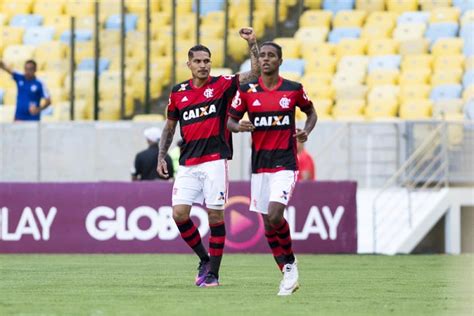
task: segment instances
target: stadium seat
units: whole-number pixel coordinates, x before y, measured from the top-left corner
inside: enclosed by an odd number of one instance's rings
[[[408,11],[417,11],[417,7],[418,5],[417,0],[387,0],[386,4],[389,11],[391,11],[400,13]]]
[[[448,7],[452,4],[451,3],[452,0],[419,0],[419,5],[420,3],[421,10],[426,11],[430,11],[437,8],[443,8]]]
[[[329,32],[329,28],[327,27],[300,27],[296,32],[294,37],[301,43],[304,43],[305,45],[309,43],[321,43],[326,41]]]
[[[461,18],[460,22],[462,26],[466,25],[467,24],[474,23],[474,9],[464,12]],[[473,5],[474,7],[474,2]]]
[[[87,58],[82,60],[78,66],[77,70],[88,71],[94,71],[94,67],[95,63],[94,59],[89,59]],[[100,58],[99,63],[99,73],[101,73],[106,70],[108,69],[110,62],[108,59],[104,58]]]
[[[217,26],[211,25],[201,25],[200,28],[200,37],[204,39],[222,39],[224,35],[224,28],[216,25]]]
[[[64,7],[65,1],[61,0],[61,1],[40,0],[36,0],[34,3],[33,8],[33,13],[36,14],[43,16],[52,15],[52,16],[57,15],[62,15],[64,11]]]
[[[473,84],[474,84],[474,70],[470,70],[465,72],[462,79],[463,87],[465,88]]]
[[[3,105],[5,106],[0,106],[0,123],[10,123],[14,121],[15,112],[16,106],[12,105]]]
[[[398,24],[393,33],[393,38],[396,40],[402,41],[407,40],[418,39],[422,38],[426,30],[426,24],[422,23],[405,23],[401,24]]]
[[[470,10],[474,10],[474,2],[471,1],[473,0],[453,0],[453,5],[461,10],[461,12],[466,12]]]
[[[335,105],[332,109],[332,115],[337,119],[353,118],[354,117],[363,116],[364,112],[365,105],[366,103],[364,99],[343,99],[341,100],[337,100]]]
[[[369,61],[368,68],[369,73],[375,70],[380,69],[400,69],[401,57],[400,55],[384,55],[382,56],[377,56],[371,57]]]
[[[332,11],[312,10],[308,10],[304,11],[300,18],[299,23],[300,27],[325,27],[329,28],[333,13]]]
[[[166,12],[153,12],[150,17],[151,19],[150,29],[151,29],[153,34],[157,34],[155,33],[163,26],[165,26],[170,25],[171,21],[171,17],[170,13]],[[146,29],[146,19],[142,18],[137,20],[137,30],[140,31],[144,32]]]
[[[75,37],[77,42],[84,41],[91,41],[93,37],[93,34],[91,30],[77,29],[75,33]],[[60,39],[62,42],[69,43],[70,41],[71,35],[70,31],[66,31],[61,34]]]
[[[326,85],[330,84],[333,76],[332,73],[324,73],[320,72],[314,73],[308,73],[306,72],[304,76],[301,78],[301,82],[305,87],[309,87],[322,84]]]
[[[106,29],[111,29],[120,30],[121,28],[121,16],[117,14],[116,14],[109,16],[107,20],[105,25]],[[138,16],[134,14],[126,14],[125,17],[125,30],[126,32],[131,31],[136,29],[138,18]]]
[[[301,77],[302,76],[304,72],[305,66],[305,61],[301,59],[296,59],[288,58],[284,59],[283,58],[283,62],[280,67],[280,71],[285,72],[294,72],[299,73]]]
[[[339,42],[336,47],[336,54],[337,58],[342,58],[343,56],[352,55],[363,55],[365,54],[366,46],[366,40],[360,39],[348,38],[344,38],[339,41]]]
[[[464,64],[464,59],[466,58],[462,55],[439,55],[441,56],[436,56],[434,60],[433,67],[435,70],[442,69],[462,69]]]
[[[398,100],[399,92],[400,88],[396,85],[379,85],[371,88],[368,95],[368,101],[371,102],[376,102],[386,100]]]
[[[310,99],[333,99],[335,94],[335,89],[330,85],[326,85],[320,84],[322,85],[312,86],[305,86],[305,89]]]
[[[336,100],[349,99],[365,99],[368,91],[368,87],[366,85],[358,84],[354,84],[352,85],[346,85],[335,88],[335,96]]]
[[[403,24],[413,24],[411,23],[418,24],[427,24],[430,18],[430,13],[425,11],[414,11],[412,12],[405,12],[401,14],[400,15],[397,19],[397,25],[401,26]]]
[[[335,49],[335,44],[325,42],[323,43],[314,43],[310,42],[308,43],[304,42],[304,48],[301,52],[302,56],[307,62],[311,62],[313,59],[318,58],[315,56],[329,56],[334,55]]]
[[[428,52],[429,42],[427,39],[423,38],[422,39],[418,39],[406,40],[400,42],[399,47],[399,53],[402,55],[425,54]]]
[[[452,85],[440,85],[433,88],[430,94],[430,99],[431,99],[436,102],[436,101],[444,99],[457,99],[461,98],[462,86],[458,84],[454,84]]]
[[[345,10],[352,10],[354,7],[354,0],[323,0],[323,9],[331,11],[335,14],[340,11]]]
[[[203,1],[201,2],[200,11],[201,16],[205,16],[209,13],[219,11],[223,11],[224,9],[224,3],[226,3],[222,0],[216,0],[214,1]],[[196,4],[193,0],[193,5],[192,9],[194,13],[198,9],[196,8]]]
[[[332,80],[332,84],[333,86],[336,90],[343,87],[350,86],[359,85],[363,83],[365,78],[365,73],[347,73],[339,72],[337,73],[336,73]]]
[[[49,58],[45,60],[39,60],[40,69],[43,70],[60,70],[69,69],[70,65],[69,61],[65,59],[49,59]],[[38,54],[39,48],[36,52],[36,57]]]
[[[385,25],[389,25],[393,27],[395,26],[397,17],[398,17],[398,13],[386,11],[377,11],[369,14],[366,21],[365,26],[371,25],[374,26]]]
[[[360,37],[364,39],[383,39],[390,38],[393,30],[393,25],[389,24],[382,24],[376,25],[372,23],[373,24],[366,24],[362,29]]]
[[[322,56],[315,56],[314,59],[310,60],[305,64],[306,69],[305,67],[306,72],[319,72],[334,73],[335,71],[337,59],[333,56],[320,55]]]
[[[0,29],[0,46],[7,47],[7,46],[12,45],[21,44],[23,39],[24,29],[19,27],[10,27],[6,26],[1,28]]]
[[[65,31],[70,30],[71,22],[71,17],[65,15],[61,15],[53,16],[46,15],[44,19],[44,21],[43,25],[47,27],[53,27],[55,31],[55,39],[59,39],[60,35],[65,32]]]
[[[400,86],[400,94],[399,96],[402,103],[409,100],[416,99],[428,99],[430,94],[431,88],[431,86],[427,84],[406,84]]]
[[[461,83],[462,73],[462,69],[444,69],[440,71],[435,71],[432,75],[430,79],[433,86],[448,84],[457,84]]]
[[[422,54],[420,55],[407,55],[403,57],[401,65],[402,70],[410,70],[418,68],[431,68],[433,61],[433,56],[429,54]]]
[[[367,54],[371,56],[390,55],[392,55],[397,54],[398,50],[398,41],[391,39],[374,39],[369,41],[367,49]]]
[[[431,43],[433,43],[437,41],[437,40],[441,38],[452,37],[456,37],[457,34],[459,29],[459,25],[457,23],[453,22],[441,22],[439,23],[432,23],[429,25],[427,31],[426,29],[425,37],[429,39]]]
[[[429,83],[429,79],[431,74],[431,70],[428,68],[419,68],[417,69],[411,69],[405,70],[400,74],[399,81],[400,85],[419,84],[425,84]]]
[[[442,118],[447,116],[445,115],[454,114],[460,114],[462,113],[463,105],[464,103],[462,99],[442,99],[433,102],[433,114],[432,112],[433,117],[438,118]]]
[[[0,27],[1,27],[7,24],[9,18],[6,14],[0,13]]]
[[[471,37],[470,39],[465,39],[464,44],[463,50],[463,54],[466,56],[473,56],[474,54],[474,41]]]
[[[48,71],[44,72],[38,72],[36,76],[44,82],[45,82],[48,89],[62,88],[64,83],[65,75],[65,71]]]
[[[309,8],[311,10],[315,9],[319,9],[321,8],[322,0],[304,0],[303,5],[304,3],[304,7]]]
[[[316,99],[312,100],[314,105],[317,110],[318,116],[318,120],[319,118],[323,119],[326,119],[331,117],[331,113],[333,105],[333,101],[330,99]]]
[[[459,19],[460,15],[460,11],[458,8],[454,7],[446,7],[441,6],[434,8],[431,10],[430,19],[430,23],[447,22],[453,22],[457,23]]]
[[[355,6],[357,10],[363,10],[367,12],[380,11],[384,11],[385,9],[385,1],[383,0],[356,0]]]
[[[52,41],[54,39],[54,35],[55,31],[53,27],[29,27],[31,28],[27,28],[24,34],[23,39],[23,43],[27,45],[37,45],[43,43]]]
[[[463,100],[466,102],[468,102],[474,99],[474,85],[470,85],[470,86],[465,87],[462,94]]]
[[[229,76],[233,75],[233,72],[231,68],[223,68],[213,67],[211,70],[212,76]]]
[[[281,46],[284,53],[285,58],[299,58],[300,56],[300,43],[297,39],[288,37],[284,38],[283,37],[279,37],[272,40],[276,43]]]
[[[340,42],[343,38],[359,38],[361,33],[361,29],[359,28],[335,28],[330,32],[328,41],[331,43],[335,43],[336,44]]]
[[[370,88],[376,85],[389,85],[396,84],[398,83],[399,71],[395,69],[379,69],[371,72],[367,77],[366,81],[369,88]]]
[[[397,117],[398,112],[399,108],[397,99],[384,99],[382,100],[369,100],[366,108],[365,109],[365,114],[366,118],[370,120],[385,119],[393,119]]]
[[[360,27],[362,26],[366,16],[366,12],[362,10],[341,10],[336,13],[332,22],[332,26],[335,28],[342,27]]]
[[[23,69],[24,62],[30,59],[33,59],[35,51],[35,47],[30,45],[10,45],[4,50],[3,55],[3,61],[8,65],[14,65],[13,69],[19,69],[17,68]]]
[[[4,1],[3,5],[2,6],[2,13],[3,13],[8,16],[13,16],[19,14],[30,14],[32,10],[32,5],[33,1],[31,0],[27,0],[23,1]]]
[[[473,70],[474,70],[474,56],[468,56],[470,57],[466,57],[465,60],[464,64],[464,68],[466,71]]]
[[[474,35],[474,22],[470,22],[470,23],[463,24],[460,30],[459,36],[464,39],[467,40],[471,39]]]
[[[80,17],[89,15],[93,15],[94,9],[94,2],[92,1],[74,0],[69,0],[65,2],[65,6],[64,9],[66,14],[72,16]]]
[[[360,55],[358,56],[345,56],[340,59],[338,63],[337,68],[338,72],[361,73],[366,73],[369,60],[367,56]]]
[[[10,21],[10,26],[17,27],[24,27],[24,28],[40,26],[41,25],[43,21],[43,17],[41,15],[33,14],[17,14],[12,17]]]
[[[410,120],[426,119],[430,119],[432,115],[432,110],[433,104],[431,100],[423,98],[415,98],[404,101],[400,106],[399,113],[400,118]]]
[[[35,59],[38,63],[39,69],[45,70],[44,66],[47,61],[61,60],[65,58],[66,54],[68,51],[68,46],[60,41],[52,41],[48,42],[39,43],[35,52]]]
[[[434,56],[443,55],[457,55],[462,54],[463,48],[463,40],[460,38],[441,38],[432,45],[431,50],[431,51]]]

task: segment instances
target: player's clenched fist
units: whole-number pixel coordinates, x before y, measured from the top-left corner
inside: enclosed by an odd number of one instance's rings
[[[169,177],[168,168],[166,161],[164,158],[160,158],[160,157],[158,158],[157,171],[160,177],[168,178]]]

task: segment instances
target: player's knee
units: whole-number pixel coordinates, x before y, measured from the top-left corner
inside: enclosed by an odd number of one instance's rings
[[[179,208],[173,208],[173,220],[176,222],[183,222],[189,219],[189,212],[186,211],[186,210]]]
[[[277,213],[272,213],[274,214],[269,214],[268,217],[269,224],[273,227],[277,226],[281,223],[282,217],[281,215]]]
[[[209,210],[208,215],[209,224],[216,224],[220,222],[224,221],[224,212],[222,211],[210,211]]]

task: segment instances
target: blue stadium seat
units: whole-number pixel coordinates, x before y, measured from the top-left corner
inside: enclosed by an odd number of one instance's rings
[[[457,23],[449,22],[444,22],[440,23],[431,23],[425,33],[425,37],[429,39],[431,43],[434,43],[437,39],[442,38],[452,37],[456,37],[457,34],[459,29],[459,25]]]
[[[465,72],[465,74],[463,76],[463,84],[464,88],[472,84],[474,84],[474,70],[472,70]]]
[[[81,29],[77,30],[76,31],[76,41],[88,41],[92,40],[93,34],[93,33],[91,30]],[[69,43],[70,39],[71,36],[70,31],[66,31],[61,34],[60,39],[63,42]]]
[[[354,7],[354,0],[324,0],[323,5],[323,9],[331,11],[335,14],[339,11],[344,10],[352,10]]]
[[[335,43],[335,44],[339,43],[340,40],[344,38],[359,38],[361,33],[361,29],[353,27],[354,28],[343,27],[339,27],[341,28],[335,28],[330,32],[328,41],[331,43]]]
[[[4,104],[3,97],[4,99],[4,93],[3,89],[0,88],[0,104]]]
[[[410,23],[427,23],[429,19],[430,15],[430,13],[428,12],[418,11],[416,12],[405,12],[400,15],[397,20],[397,24]]]
[[[30,27],[32,28],[27,28],[23,36],[23,44],[32,45],[37,45],[45,42],[49,42],[53,40],[54,38],[55,31],[54,27]]]
[[[430,99],[434,101],[436,101],[446,99],[454,99],[461,98],[462,86],[459,84],[447,84],[445,85],[440,85],[433,87],[433,88],[430,94]]]
[[[201,1],[201,5],[200,10],[201,16],[205,16],[206,15],[210,12],[221,11],[224,9],[224,5],[225,1],[223,0],[213,0],[211,1]],[[196,12],[196,1],[193,1],[193,12]]]
[[[380,69],[400,69],[401,57],[400,55],[383,55],[381,56],[377,56],[370,58],[368,67],[368,71],[369,73],[375,70]]]
[[[93,71],[94,69],[94,59],[90,58],[87,59],[83,59],[79,65],[78,68],[78,70],[86,70]],[[109,68],[110,62],[110,60],[105,58],[100,58],[99,61],[99,73],[101,73]]]
[[[474,54],[474,39],[472,38],[468,38],[470,39],[464,39],[463,54],[466,56],[473,56]]]
[[[454,7],[458,7],[461,11],[462,12],[464,12],[468,10],[473,10],[474,8],[474,1],[472,0],[453,0],[452,4],[453,4]]]
[[[294,72],[299,73],[300,76],[302,76],[304,72],[305,65],[305,61],[302,59],[283,59],[283,62],[280,68],[281,73],[282,72]]]
[[[474,23],[470,23],[462,26],[460,32],[459,36],[464,39],[467,40],[468,40],[474,37]]]
[[[43,19],[44,18],[40,15],[32,14],[20,14],[13,16],[11,20],[10,21],[10,26],[19,27],[25,27],[25,28],[38,26],[42,25]]]
[[[114,14],[116,15],[111,15],[107,20],[105,25],[106,29],[118,29],[118,31],[121,27],[121,16],[118,14]],[[131,31],[136,29],[138,18],[138,16],[134,14],[126,14],[125,17],[125,28],[126,32]]]

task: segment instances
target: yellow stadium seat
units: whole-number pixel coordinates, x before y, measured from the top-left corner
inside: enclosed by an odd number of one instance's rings
[[[335,93],[335,97],[337,100],[346,99],[365,99],[368,91],[368,87],[365,85],[359,84],[355,84],[353,85],[348,85],[337,87],[336,86]]]
[[[177,1],[176,4],[176,11],[178,14],[181,13],[187,13],[192,12],[192,6],[193,2],[188,0],[184,0],[186,1]],[[172,11],[171,6],[172,6],[171,1],[163,0],[161,0],[160,5],[161,10],[165,12],[170,12]]]
[[[275,15],[275,9],[269,10],[268,11],[268,7],[275,8],[275,1],[270,0],[270,1],[266,0],[268,1],[255,1],[255,4],[256,12],[264,12],[265,14],[265,24],[270,27],[273,27],[274,23]],[[280,1],[279,10],[279,21],[281,22],[285,21],[286,18],[288,14],[288,8],[284,1]]]
[[[383,0],[356,0],[356,2],[355,6],[357,10],[364,10],[368,12],[379,11],[384,11],[385,9],[385,1]]]
[[[300,81],[301,77],[300,73],[299,72],[289,71],[280,71],[279,73],[281,77],[282,77],[289,80],[294,81]]]
[[[22,43],[22,39],[24,31],[24,29],[19,27],[10,27],[7,26],[0,28],[0,45],[4,45],[2,46],[5,47],[9,45],[17,45]]]
[[[95,28],[95,17],[92,15],[83,15],[76,17],[76,29],[81,29],[94,30]]]
[[[337,100],[335,105],[332,110],[332,115],[337,119],[354,117],[355,116],[360,116],[364,114],[364,110],[366,103],[364,99],[344,99],[342,100]]]
[[[66,59],[49,59],[45,61],[42,61],[44,62],[38,64],[39,68],[40,69],[46,71],[58,71],[66,69],[70,70],[69,69],[70,65],[70,61]]]
[[[202,25],[206,25],[217,26],[222,25],[223,27],[225,20],[225,12],[223,11],[212,11],[214,12],[210,12],[202,18]]]
[[[161,87],[162,87],[170,83],[172,66],[172,59],[167,57],[163,57],[159,58],[153,59],[151,64],[150,65],[150,71],[153,77],[154,76],[156,72],[158,78],[162,81],[159,82],[160,86]],[[188,77],[190,77],[189,69],[184,65],[186,68],[188,72]]]
[[[246,42],[238,35],[238,30],[234,29],[229,30],[228,39],[228,53],[234,60],[238,62],[242,62],[245,58],[245,57],[249,55],[248,50],[248,46]]]
[[[223,68],[213,67],[211,70],[212,77],[213,76],[229,76],[233,75],[233,72],[231,68]]]
[[[75,58],[77,62],[79,62],[84,59],[89,58],[94,58],[94,46],[92,41],[87,41],[89,42],[77,42],[75,46]]]
[[[314,99],[316,100],[312,100],[314,105],[317,112],[318,118],[323,117],[329,117],[332,110],[333,102],[331,99]]]
[[[0,107],[0,123],[10,123],[14,121],[16,106],[12,104],[9,105],[1,106]]]
[[[82,93],[86,95],[92,95],[93,85],[94,79],[94,75],[93,71],[76,70],[74,75],[75,85],[75,94]],[[64,81],[65,90],[68,91],[70,90],[70,74],[68,73]]]
[[[126,49],[127,55],[133,58],[141,58],[144,62],[146,55],[146,47],[144,39],[143,41],[139,41],[134,43],[127,43]],[[168,49],[166,41],[155,41],[150,41],[150,59],[159,56],[166,56],[166,54],[172,52],[167,52]],[[121,47],[117,47],[118,49]]]
[[[306,8],[313,9],[320,9],[321,7],[322,0],[304,0],[304,5]]]
[[[381,39],[390,38],[393,30],[393,25],[389,24],[379,24],[377,25],[373,23],[371,24],[366,24],[363,28],[361,34],[361,38],[364,39]]]
[[[401,65],[401,68],[403,71],[424,68],[432,69],[431,68],[433,61],[433,56],[428,54],[422,54],[420,55],[407,55],[403,57]]]
[[[419,0],[387,0],[386,4],[389,11],[397,12],[399,13],[409,11],[417,11],[418,1]]]
[[[315,56],[329,56],[334,55],[336,44],[324,42],[326,43],[318,43],[308,42],[310,43],[305,42],[304,44],[304,48],[301,52],[302,57],[307,61],[314,60],[312,59],[318,58]]]
[[[366,118],[371,120],[384,119],[392,119],[397,117],[398,112],[399,108],[397,99],[385,99],[383,100],[369,100],[367,107],[365,109],[365,114]]]
[[[23,69],[23,65],[25,61],[29,60],[34,58],[35,50],[35,46],[25,45],[11,45],[6,47],[3,53],[3,61],[7,64],[13,64],[17,66],[21,66],[21,69]]]
[[[399,114],[400,118],[410,120],[426,119],[430,119],[432,115],[432,108],[433,106],[432,101],[426,98],[416,98],[412,99],[408,99],[401,104],[400,107]]]
[[[93,15],[95,9],[94,6],[94,1],[90,0],[68,0],[65,4],[64,10],[67,15],[79,17],[90,15]]]
[[[7,24],[8,20],[8,16],[6,14],[2,13],[0,13],[0,27],[1,27]]]
[[[280,38],[275,38],[273,41],[282,47],[282,49],[284,53],[285,58],[299,58],[300,56],[300,42],[294,38],[288,38],[278,37]]]
[[[302,83],[304,87],[309,87],[322,84],[326,85],[330,84],[333,76],[333,74],[331,73],[315,72],[317,73],[305,73],[305,74],[301,79],[301,83]]]
[[[333,99],[334,97],[335,90],[334,89],[331,85],[326,85],[320,84],[322,85],[310,86],[305,86],[305,90],[310,98],[311,99]]]
[[[463,26],[467,24],[474,23],[474,9],[469,10],[465,11],[461,18],[461,25],[463,25]]]
[[[39,72],[37,73],[37,77],[43,81],[49,89],[50,88],[62,88],[64,83],[65,75],[65,71],[47,71],[45,72]]]
[[[337,65],[337,68],[338,72],[359,73],[365,73],[367,70],[368,63],[369,61],[367,56],[359,55],[355,55],[353,56],[345,56],[340,59]]]
[[[159,31],[162,26],[166,26],[171,24],[171,18],[170,13],[164,12],[155,12],[150,15],[151,21],[150,28],[155,35]],[[146,19],[142,18],[144,19],[139,19],[137,25],[137,30],[140,31],[144,32],[146,29]]]
[[[332,11],[324,10],[308,10],[304,11],[300,18],[299,23],[300,27],[330,27],[330,23],[333,15]]]
[[[337,89],[341,87],[350,86],[361,84],[364,82],[365,77],[365,73],[342,73],[338,72],[333,78],[332,81],[332,85]]]
[[[442,118],[446,115],[451,114],[462,113],[463,105],[464,103],[462,99],[444,99],[436,101],[435,101],[433,105],[433,117],[436,118]]]
[[[474,84],[472,84],[470,85],[464,89],[462,96],[464,101],[467,102],[474,99]]]
[[[33,12],[34,14],[38,14],[44,16],[49,15],[53,16],[62,15],[64,11],[64,2],[66,1],[45,1],[47,0],[40,1],[36,0],[33,7]]]
[[[388,25],[392,27],[396,24],[396,20],[399,14],[395,12],[383,11],[376,11],[371,13],[370,13],[366,21],[365,26],[372,25],[370,26]]]
[[[146,1],[126,0],[126,3],[127,11],[137,14],[144,14],[146,10],[146,6],[147,2]],[[158,12],[160,9],[160,2],[158,1],[150,1],[150,8],[151,12]]]
[[[4,104],[8,105],[11,104],[13,105],[16,104],[17,95],[17,91],[16,87],[12,87],[12,88],[5,90],[4,99]]]
[[[419,68],[417,69],[405,70],[400,74],[399,81],[400,85],[413,84],[425,84],[429,83],[429,79],[431,74],[431,70],[428,68]]]
[[[45,79],[46,84],[47,84],[48,90],[53,106],[58,103],[60,102],[67,101],[69,98],[69,91],[64,90],[62,87],[57,87],[53,88],[48,85],[48,83]]]
[[[371,88],[369,93],[368,96],[368,101],[370,102],[374,101],[393,100],[398,100],[399,90],[400,90],[399,86],[393,85],[379,85]]]
[[[370,88],[377,85],[387,85],[396,84],[398,83],[399,71],[394,69],[379,69],[370,73],[367,77],[367,84]]]
[[[361,27],[364,21],[366,16],[366,12],[363,10],[341,10],[336,13],[332,22],[333,28],[336,27]]]
[[[349,55],[363,55],[365,54],[366,46],[367,45],[365,40],[363,39],[344,38],[337,44],[336,49],[336,56],[339,58]]]
[[[137,122],[161,122],[165,120],[165,118],[163,115],[159,114],[135,114],[132,119],[132,121]]]
[[[53,105],[53,121],[70,121],[70,101],[60,101],[56,102],[55,99],[52,99]],[[85,112],[86,106],[87,101],[76,99],[74,106],[74,120],[85,120],[86,118]]]
[[[427,84],[406,84],[400,86],[400,99],[402,103],[408,100],[417,99],[428,99],[431,90],[431,86]]]
[[[464,67],[466,71],[473,70],[474,68],[474,56],[470,56],[465,58]]]
[[[430,17],[430,23],[449,22],[458,22],[460,16],[460,12],[459,8],[453,7],[439,7],[437,6],[432,9]]]
[[[212,65],[215,67],[223,67],[224,65],[224,44],[223,39],[203,39],[202,43],[209,48],[212,54],[211,61],[212,59]],[[186,50],[186,55],[185,59],[187,60],[187,53],[190,47],[189,46]]]
[[[60,35],[66,31],[69,31],[71,27],[71,17],[66,15],[45,15],[44,18],[44,25],[53,27],[55,30],[55,39],[59,39]],[[77,30],[77,25],[76,28]]]
[[[462,69],[464,64],[464,59],[465,59],[464,55],[458,54],[460,55],[442,55],[436,56],[434,62],[433,67],[435,70],[444,69],[455,69],[459,68]]]
[[[420,54],[426,54],[428,51],[429,43],[427,39],[426,38],[422,38],[420,39],[416,39],[400,41],[399,46],[399,54],[403,55]]]
[[[431,84],[434,86],[444,84],[458,84],[461,82],[462,76],[462,69],[458,69],[454,68],[456,69],[443,69],[439,71],[435,71],[433,75],[431,77]]]
[[[424,35],[426,28],[426,24],[422,23],[403,23],[398,25],[397,26],[393,33],[393,38],[400,41],[410,40],[422,38]]]
[[[463,44],[463,39],[459,38],[440,38],[440,39],[436,41],[433,45],[431,49],[432,53],[434,56],[443,55],[458,55],[462,54]]]
[[[222,25],[201,25],[200,28],[200,37],[201,39],[205,39],[209,38],[216,39],[223,38],[224,34],[224,26]]]
[[[367,51],[368,55],[372,56],[387,55],[397,54],[398,46],[398,41],[391,39],[376,39],[369,41]]]
[[[2,13],[3,13],[8,16],[13,16],[19,14],[30,14],[32,11],[33,0],[26,0],[24,1],[5,1],[2,6]]]
[[[306,44],[311,43],[315,43],[313,42],[320,43],[325,42],[327,38],[329,32],[329,28],[320,26],[318,27],[302,27],[297,30],[294,37],[302,43]]]
[[[305,67],[305,72],[319,72],[334,73],[337,59],[333,56],[328,56],[322,55],[320,56],[316,56],[311,60],[307,60]]]
[[[418,0],[422,10],[426,11],[430,11],[434,9],[439,8],[450,7],[451,5],[452,0]]]
[[[120,32],[121,31],[117,30],[105,29],[107,30],[101,30],[99,34],[101,47],[119,45],[120,41]]]
[[[105,13],[108,15],[116,14],[120,14],[121,10],[120,1],[112,0],[100,0],[99,5],[99,9],[101,13],[101,14]]]

